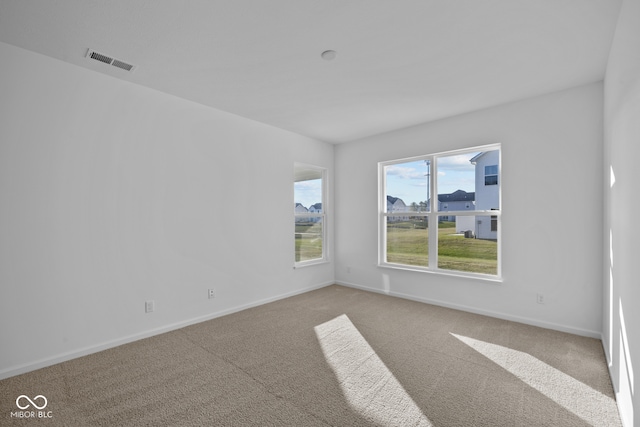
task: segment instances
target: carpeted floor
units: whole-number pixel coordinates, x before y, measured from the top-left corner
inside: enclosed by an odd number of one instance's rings
[[[331,286],[0,381],[0,426],[166,426],[492,426],[621,426],[600,341],[587,338],[338,286]],[[51,418],[16,418],[17,403],[38,415],[32,403],[40,407],[48,399],[42,414]]]

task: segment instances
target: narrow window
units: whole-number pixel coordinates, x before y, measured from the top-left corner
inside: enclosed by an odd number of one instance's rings
[[[295,266],[301,266],[326,261],[326,182],[326,169],[314,166],[295,163],[294,168],[294,222],[295,234],[294,238],[295,250]]]
[[[500,163],[500,146],[496,144],[451,152],[427,155],[409,159],[379,163],[380,191],[380,233],[379,262],[382,266],[441,272],[453,272],[464,275],[500,277],[500,241],[499,237],[500,205],[499,167]]]

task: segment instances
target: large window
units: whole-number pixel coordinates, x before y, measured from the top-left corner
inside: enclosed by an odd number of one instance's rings
[[[447,273],[496,279],[501,276],[500,259],[501,212],[500,207],[500,145],[495,144],[473,148],[379,163],[380,199],[379,262],[381,266]]]
[[[326,170],[315,166],[296,163],[294,167],[294,195],[295,251],[295,266],[302,266],[326,261],[326,196]]]

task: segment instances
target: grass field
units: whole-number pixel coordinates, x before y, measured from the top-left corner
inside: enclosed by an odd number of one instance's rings
[[[438,227],[438,268],[452,270],[464,271],[488,274],[497,274],[497,242],[489,240],[474,239],[455,234],[455,222],[441,222]],[[389,223],[387,227],[387,262],[427,267],[428,263],[428,229],[424,227],[423,223],[407,221],[408,222]]]
[[[298,262],[321,258],[322,256],[322,223],[296,223],[295,228],[295,261]]]
[[[489,240],[474,239],[455,234],[455,222],[441,222],[438,227],[438,268],[452,270],[491,274],[497,274],[497,242]],[[407,221],[388,224],[387,233],[387,262],[401,264],[428,267],[428,230],[423,222],[417,221]],[[295,230],[295,261],[298,262],[322,258],[322,223],[296,223]]]

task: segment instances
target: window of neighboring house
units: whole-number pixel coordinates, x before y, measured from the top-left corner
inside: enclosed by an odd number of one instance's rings
[[[314,166],[297,163],[294,166],[294,224],[295,234],[294,238],[295,248],[295,267],[302,266],[326,261],[326,169]]]
[[[498,165],[491,165],[489,166],[485,166],[485,176],[484,180],[486,186],[491,185],[497,185],[498,183]]]
[[[493,279],[498,279],[501,273],[500,258],[500,187],[498,178],[500,173],[500,145],[494,144],[484,146],[379,163],[380,202],[379,219],[379,265],[386,267],[403,268]],[[439,198],[449,200],[439,208],[437,202]],[[488,180],[495,184],[486,184],[488,174],[495,177]],[[446,208],[446,215],[441,214]]]

